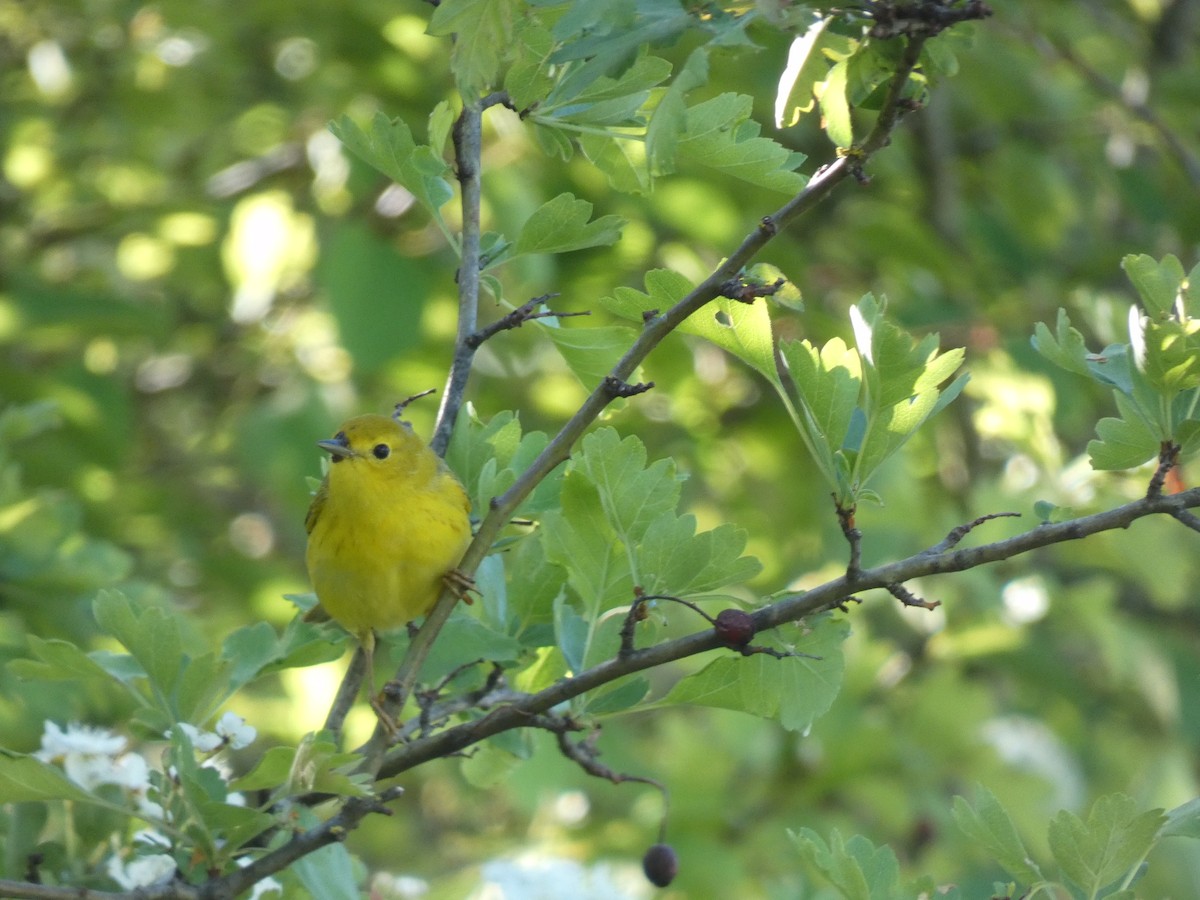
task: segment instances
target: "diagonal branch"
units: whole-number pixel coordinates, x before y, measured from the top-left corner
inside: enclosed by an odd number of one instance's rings
[[[1200,506],[1200,487],[1182,493],[1140,499],[1110,510],[1059,523],[1042,524],[1013,537],[977,547],[954,549],[931,548],[902,560],[860,571],[854,578],[843,575],[801,594],[785,598],[751,613],[758,632],[843,606],[861,591],[898,585],[916,578],[963,571],[1069,541],[1079,540],[1102,532],[1127,528],[1140,519],[1158,515],[1197,518],[1187,511]],[[482,717],[411,742],[390,752],[379,767],[379,777],[392,777],[431,760],[461,750],[498,733],[526,725],[534,718],[584,693],[628,675],[724,646],[717,632],[711,628],[643,649],[624,653],[568,678],[561,679],[543,690],[496,707]]]

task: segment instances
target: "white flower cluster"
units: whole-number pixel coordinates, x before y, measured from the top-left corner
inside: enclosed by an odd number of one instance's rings
[[[128,793],[138,816],[149,821],[164,821],[163,807],[151,797],[151,765],[143,755],[126,750],[127,739],[104,729],[69,722],[64,728],[51,721],[46,721],[40,749],[33,755],[43,762],[61,766],[66,776],[85,790],[92,791],[103,785],[114,785]],[[174,875],[177,868],[170,839],[155,829],[147,828],[134,833],[128,847],[122,847],[114,835],[113,852],[107,863],[107,875],[125,891],[167,883]],[[187,723],[178,723],[196,751],[207,756],[202,765],[216,769],[228,780],[229,774],[215,754],[224,748],[243,749],[256,739],[257,731],[234,713],[226,712],[218,721],[213,732],[203,731]],[[282,892],[282,885],[272,877],[258,882],[250,896],[254,900],[269,891]],[[237,806],[245,802],[240,794],[230,793],[226,801]]]

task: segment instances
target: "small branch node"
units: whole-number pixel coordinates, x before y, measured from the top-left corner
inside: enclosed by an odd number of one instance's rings
[[[857,528],[855,522],[856,506],[843,507],[834,495],[835,506],[838,520],[844,536],[849,544],[850,550],[846,573],[848,581],[853,582],[858,579],[861,574],[861,549],[862,533]]]
[[[778,232],[778,225],[774,217],[767,215],[760,220],[759,227],[760,232],[769,237],[774,237]]]
[[[483,328],[468,335],[465,340],[470,349],[478,349],[484,342],[502,331],[512,330],[521,327],[525,322],[543,318],[564,318],[590,315],[590,311],[568,312],[558,312],[551,310],[543,310],[537,308],[559,295],[555,293],[548,293],[531,299],[494,322]]]
[[[646,392],[655,387],[655,382],[635,383],[629,383],[610,375],[604,378],[603,385],[606,392],[613,398],[628,398]]]
[[[933,549],[937,552],[943,552],[954,547],[969,533],[977,527],[989,521],[1000,518],[1013,517],[1020,517],[1021,513],[1013,512],[1001,512],[988,514],[978,517],[970,522],[958,526],[950,531],[944,539]]]
[[[898,582],[885,585],[886,590],[902,603],[905,607],[915,607],[933,611],[941,605],[941,601],[929,601],[919,597],[914,594]]]
[[[1172,441],[1166,441],[1161,444],[1157,467],[1150,481],[1145,495],[1147,499],[1156,499],[1161,496],[1169,474],[1174,467],[1178,465],[1181,450],[1181,446]]]
[[[743,275],[729,280],[722,284],[718,295],[750,306],[757,298],[775,295],[786,283],[785,279],[780,278],[769,284],[756,283],[746,280]]]
[[[832,607],[837,609],[844,613],[848,613],[849,611],[847,604],[851,602],[860,605],[864,602],[859,597],[851,595],[844,598]]]

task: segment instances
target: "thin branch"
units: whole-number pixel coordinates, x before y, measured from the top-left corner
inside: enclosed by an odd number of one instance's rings
[[[494,322],[470,335],[467,340],[473,350],[477,350],[485,341],[503,331],[519,328],[528,321],[544,318],[564,318],[590,315],[590,311],[566,312],[558,312],[551,310],[537,310],[537,308],[558,295],[554,293],[547,293],[528,301]]]
[[[838,521],[842,532],[849,545],[849,555],[847,565],[847,576],[851,579],[855,578],[861,571],[861,549],[862,533],[855,525],[855,507],[843,507],[838,501],[835,494],[834,499]]]
[[[366,674],[366,653],[362,647],[358,646],[353,655],[349,666],[328,713],[323,728],[336,735],[340,734],[346,717],[356,700]]]
[[[462,251],[457,275],[459,303],[455,350],[430,446],[440,456],[445,454],[464,397],[476,347],[470,345],[469,338],[477,329],[479,286],[480,275],[482,116],[485,101],[475,100],[466,103],[453,128],[453,140],[461,195],[462,227]]]
[[[1189,528],[1200,533],[1200,518],[1193,514],[1185,510],[1177,510],[1172,513],[1173,517]]]
[[[283,845],[228,874],[206,882],[193,896],[198,900],[224,900],[236,897],[263,879],[280,871],[305,856],[325,846],[343,841],[349,833],[357,827],[370,814],[393,815],[385,804],[399,797],[403,792],[402,788],[394,786],[383,791],[376,797],[352,797],[347,799],[337,814],[308,830],[296,834]]]
[[[916,578],[963,571],[1069,541],[1080,540],[1102,532],[1127,528],[1140,519],[1157,515],[1178,516],[1200,505],[1200,487],[1181,493],[1137,500],[1113,509],[1065,522],[1043,524],[1013,537],[978,547],[944,550],[932,548],[902,560],[861,571],[854,580],[843,575],[806,592],[777,601],[751,613],[756,630],[760,632],[856,601],[858,592],[900,584]],[[497,707],[484,716],[427,737],[420,738],[390,751],[379,770],[380,777],[388,778],[507,730],[529,724],[531,719],[584,693],[629,675],[725,646],[714,629],[708,629],[613,658],[553,684],[543,690]]]
[[[950,531],[944,540],[930,549],[937,552],[943,552],[957,546],[965,536],[977,527],[987,522],[998,518],[1013,517],[1019,518],[1022,514],[1015,512],[1001,512],[980,516],[970,522],[958,526]]]

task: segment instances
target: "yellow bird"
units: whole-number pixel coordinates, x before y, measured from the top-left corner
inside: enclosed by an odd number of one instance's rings
[[[394,733],[397,725],[384,710],[374,688],[373,655],[377,632],[402,626],[430,611],[447,580],[461,591],[471,581],[456,569],[471,538],[469,499],[463,487],[441,459],[403,422],[381,415],[363,415],[347,420],[333,438],[316,444],[331,455],[331,465],[308,510],[306,565],[320,604],[304,618],[319,621],[322,609],[358,639],[365,652],[371,705],[384,726]]]

